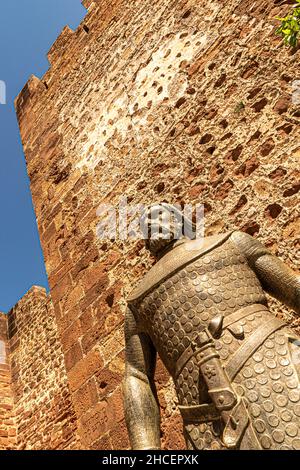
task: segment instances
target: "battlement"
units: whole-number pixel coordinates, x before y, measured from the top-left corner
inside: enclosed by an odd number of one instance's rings
[[[44,288],[34,285],[17,303],[7,315],[0,313],[0,449],[22,449],[67,448],[74,446],[76,441],[76,433],[74,427],[74,412],[70,401],[63,356],[60,343],[51,299]],[[69,438],[65,438],[69,432]]]
[[[3,341],[7,340],[7,315],[4,313],[0,312],[0,341]]]
[[[82,2],[81,2],[83,6],[87,9],[91,8],[92,4],[100,3],[99,2],[99,0],[82,0]]]
[[[15,99],[15,106],[18,118],[19,121],[22,117],[28,104],[31,103],[33,99],[38,100],[40,93],[46,92],[50,86],[54,70],[58,68],[63,61],[66,53],[69,55],[71,49],[78,47],[80,42],[86,39],[86,35],[89,33],[91,25],[96,14],[99,18],[99,13],[103,14],[110,7],[110,13],[114,11],[120,2],[119,0],[112,5],[110,0],[83,0],[82,3],[84,7],[88,10],[86,15],[75,31],[73,30],[67,25],[66,25],[51,47],[47,54],[47,56],[50,66],[41,79],[33,75],[32,75],[19,94]]]
[[[52,46],[47,55],[49,62],[51,65],[63,57],[64,54],[66,49],[71,42],[74,34],[74,31],[67,26],[66,26],[61,33],[55,42]]]
[[[0,313],[0,450],[14,449],[16,446],[16,428],[14,418],[14,406],[13,395],[11,385],[11,369],[9,359],[8,332],[8,319],[6,314]]]
[[[19,94],[15,99],[15,107],[18,119],[20,121],[25,112],[27,105],[29,105],[34,95],[41,93],[46,89],[45,86],[39,78],[33,75],[32,75]]]

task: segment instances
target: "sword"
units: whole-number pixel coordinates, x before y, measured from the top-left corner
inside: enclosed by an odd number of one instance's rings
[[[210,322],[208,328],[201,330],[192,344],[192,348],[200,370],[207,386],[209,396],[220,414],[225,426],[223,433],[222,439],[225,446],[230,449],[236,448],[239,445],[245,449],[262,449],[252,427],[246,400],[238,396],[234,390],[223,366],[215,346],[215,342],[214,337],[222,330],[223,316],[219,315]]]

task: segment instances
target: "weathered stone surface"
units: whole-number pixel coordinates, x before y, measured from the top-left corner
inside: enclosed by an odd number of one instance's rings
[[[0,321],[0,449],[74,449],[80,447],[76,430],[76,416],[71,400],[63,353],[51,299],[43,288],[33,287],[16,305],[7,315],[1,314]]]
[[[128,444],[122,417],[120,391],[122,368],[124,299],[132,287],[151,265],[141,244],[134,241],[118,241],[98,240],[96,233],[98,218],[96,210],[100,203],[118,204],[120,197],[126,195],[131,203],[176,202],[205,203],[207,234],[234,229],[241,229],[259,238],[288,263],[296,266],[299,229],[298,193],[299,189],[299,107],[292,102],[291,81],[298,76],[299,51],[292,56],[274,34],[274,16],[283,13],[288,6],[274,8],[273,0],[259,2],[174,0],[86,1],[89,13],[77,31],[65,30],[50,51],[51,67],[41,81],[33,76],[16,101],[16,105],[33,198],[67,372],[80,442],[75,445],[87,448],[125,448]],[[163,444],[167,448],[183,447],[174,391],[163,370],[158,368],[159,397],[162,407]],[[40,447],[50,442],[28,440],[33,418],[28,417],[23,432],[32,447]],[[10,339],[12,355],[19,350],[22,338]],[[31,390],[31,382],[19,382],[15,392],[22,398],[22,386]],[[290,321],[293,313],[273,303]],[[67,426],[65,436],[78,435]],[[66,444],[57,440],[58,447]]]
[[[11,386],[13,398],[13,411],[16,433],[16,449],[69,449],[78,447],[75,420],[76,422],[75,412],[71,401],[62,348],[58,335],[58,331],[51,300],[43,288],[33,287],[18,303],[7,316],[8,324],[13,320],[14,328],[8,332],[9,363],[11,374]],[[18,346],[13,348],[9,347],[15,343],[17,337]]]
[[[7,315],[0,313],[0,450],[15,449],[16,445],[16,437],[17,431],[15,419],[13,394],[11,384],[11,371],[8,354],[8,328]],[[14,325],[11,324],[11,329],[15,329]]]

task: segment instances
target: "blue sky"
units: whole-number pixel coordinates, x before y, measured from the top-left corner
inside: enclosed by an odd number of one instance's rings
[[[23,295],[33,285],[48,286],[31,197],[26,169],[13,102],[15,97],[21,90],[32,73],[41,78],[49,66],[46,55],[50,47],[66,24],[75,29],[86,14],[80,0],[18,0],[12,2],[6,1],[0,3],[0,81],[4,81],[6,85],[6,105],[0,104],[0,219],[1,223],[0,232],[0,311],[7,312]]]

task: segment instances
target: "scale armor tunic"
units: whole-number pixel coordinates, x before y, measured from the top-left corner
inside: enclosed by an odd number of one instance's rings
[[[275,317],[265,308],[267,300],[258,278],[232,240],[228,238],[225,242],[172,274],[142,296],[129,303],[139,329],[149,335],[160,357],[173,378],[178,396],[179,405],[187,406],[211,403],[205,383],[194,356],[187,363],[176,378],[175,366],[182,353],[190,346],[200,327],[208,327],[209,322],[218,314],[222,313],[225,317],[242,308],[258,303],[263,306],[261,311],[247,316],[223,330],[215,342],[223,365],[226,365],[227,361],[239,347],[263,322]],[[284,326],[269,336],[244,365],[234,379],[233,386],[238,395],[246,399],[252,425],[262,449],[300,449],[300,397],[297,364],[300,360],[297,338],[290,328]],[[210,450],[225,449],[221,439],[223,428],[221,418],[203,423],[184,423],[184,433],[188,449]]]

